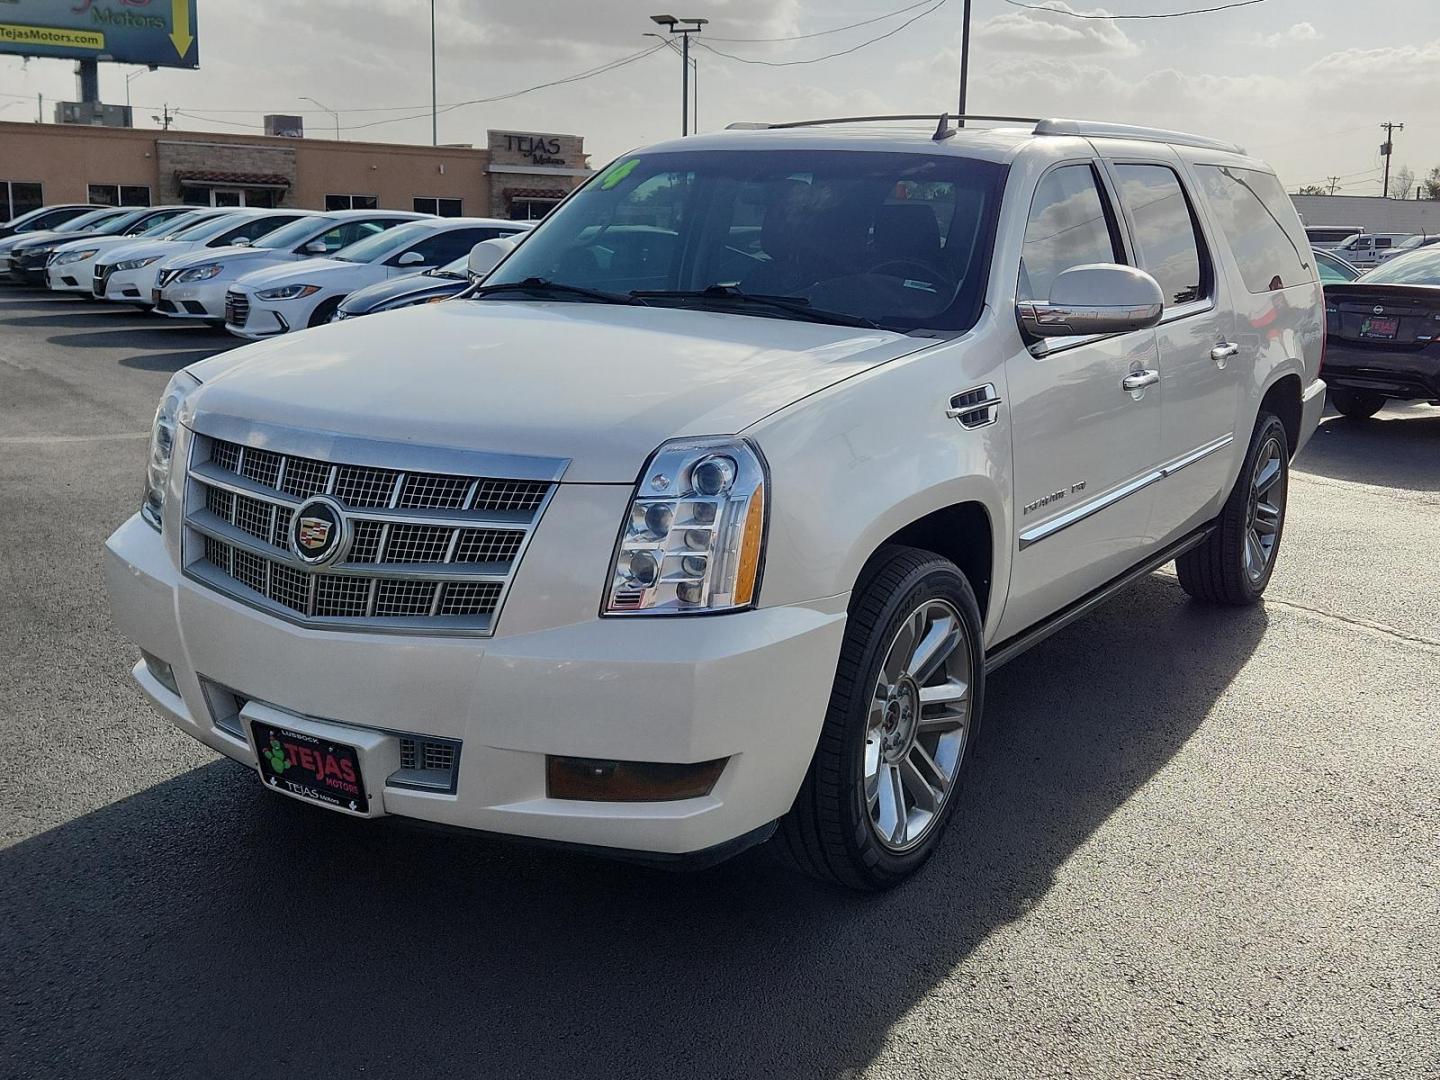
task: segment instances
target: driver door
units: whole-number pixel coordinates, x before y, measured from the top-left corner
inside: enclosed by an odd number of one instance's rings
[[[1014,521],[1012,581],[998,636],[1014,635],[1101,586],[1143,559],[1153,546],[1148,526],[1154,494],[1149,478],[1159,464],[1161,451],[1161,384],[1125,391],[1121,381],[1134,373],[1160,370],[1154,328],[1120,334],[1046,338],[1032,342],[1007,360],[1006,373],[1013,443]],[[1017,300],[1048,299],[1051,281],[1062,271],[1085,264],[1128,262],[1118,214],[1095,162],[1076,161],[1056,165],[1042,177],[1031,203],[1019,270]]]

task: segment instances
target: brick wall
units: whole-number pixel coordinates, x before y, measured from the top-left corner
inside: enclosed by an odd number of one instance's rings
[[[159,139],[156,144],[160,187],[157,203],[183,202],[180,184],[176,180],[176,172],[200,172],[207,171],[285,176],[290,182],[292,187],[277,199],[277,205],[294,205],[293,193],[297,178],[296,150],[292,147],[226,143],[208,143]]]

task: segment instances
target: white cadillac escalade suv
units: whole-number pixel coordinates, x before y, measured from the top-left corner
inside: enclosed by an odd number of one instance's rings
[[[559,208],[484,281],[453,300],[265,342],[195,364],[173,378],[156,415],[143,507],[108,540],[108,581],[117,622],[143,652],[133,676],[159,710],[193,738],[255,769],[264,787],[355,817],[390,815],[647,857],[713,859],[779,833],[805,870],[855,888],[886,888],[915,871],[938,845],[980,723],[986,674],[1132,580],[1172,560],[1192,597],[1231,605],[1257,602],[1275,566],[1285,519],[1288,469],[1321,415],[1324,314],[1312,256],[1293,208],[1270,169],[1231,144],[1163,131],[1061,120],[960,129],[933,117],[920,125],[852,121],[749,128],[674,141],[619,158]]]

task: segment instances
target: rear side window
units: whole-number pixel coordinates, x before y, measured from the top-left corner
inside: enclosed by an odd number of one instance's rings
[[[1197,166],[1206,201],[1230,244],[1248,292],[1264,293],[1315,280],[1309,248],[1292,205],[1276,177],[1270,173],[1227,166]]]
[[[1041,180],[1032,203],[1023,245],[1018,296],[1020,300],[1048,300],[1053,279],[1063,271],[1079,265],[1118,262],[1112,221],[1092,167],[1087,164],[1056,168]]]
[[[1198,230],[1186,195],[1175,172],[1164,165],[1121,164],[1116,166],[1121,200],[1131,220],[1139,265],[1159,281],[1168,308],[1202,299],[1206,295],[1205,266]]]

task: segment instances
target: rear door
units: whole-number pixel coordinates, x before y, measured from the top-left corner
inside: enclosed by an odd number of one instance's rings
[[[1154,328],[1122,334],[1048,338],[1032,342],[1005,363],[1013,443],[1015,546],[1011,585],[999,633],[1010,637],[1103,584],[1143,559],[1152,545],[1148,530],[1155,470],[1160,454],[1162,384],[1127,392],[1121,382],[1132,373],[1159,369]],[[1129,262],[1118,215],[1097,161],[1083,160],[1057,163],[1040,179],[1030,205],[1017,286],[1017,300],[1046,299],[1055,276],[1076,265]]]
[[[1161,544],[1213,515],[1228,484],[1231,445],[1239,396],[1239,372],[1246,361],[1234,339],[1234,308],[1225,277],[1216,272],[1212,246],[1201,223],[1197,199],[1176,152],[1165,146],[1144,146],[1135,152],[1122,148],[1101,150],[1118,193],[1138,264],[1159,281],[1166,304],[1157,335],[1163,403],[1160,464],[1164,477],[1155,486],[1151,531]]]

